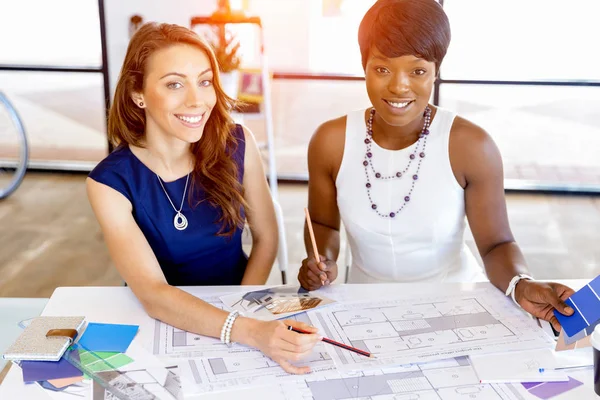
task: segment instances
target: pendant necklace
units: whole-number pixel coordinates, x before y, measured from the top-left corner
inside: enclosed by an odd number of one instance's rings
[[[180,231],[185,230],[188,226],[188,222],[187,218],[183,215],[182,210],[185,199],[189,178],[191,171],[187,176],[185,185],[181,204],[179,210],[177,210],[170,198],[162,182],[162,180],[158,174],[156,174],[158,180],[165,194],[171,205],[176,213],[173,222],[175,228]]]

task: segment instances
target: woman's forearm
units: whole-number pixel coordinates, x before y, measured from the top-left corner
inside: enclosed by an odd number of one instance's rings
[[[161,284],[156,287],[149,288],[144,297],[139,297],[147,312],[151,317],[162,321],[179,329],[197,334],[219,338],[223,325],[229,313],[209,304],[202,300],[176,287],[165,284]],[[232,337],[232,341],[239,342],[250,346],[254,346],[253,336],[256,321],[248,318],[238,317],[234,323],[239,328],[235,330],[239,337]]]
[[[501,290],[506,291],[511,279],[516,275],[522,273],[528,273],[528,269],[523,256],[517,244],[513,241],[499,244],[493,248],[486,254],[482,257],[487,275],[491,283]]]
[[[241,285],[264,285],[268,278],[275,260],[277,253],[278,245],[277,236],[275,239],[267,240],[253,239],[253,244]]]

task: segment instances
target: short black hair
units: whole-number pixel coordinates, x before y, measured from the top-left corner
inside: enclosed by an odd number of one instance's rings
[[[408,55],[413,55],[435,63],[437,73],[446,54],[450,41],[451,35],[449,21],[441,5],[436,0],[379,0],[367,11],[360,24],[358,34],[358,38],[361,54],[363,69],[365,69],[371,48],[375,46],[385,57],[392,58]]]

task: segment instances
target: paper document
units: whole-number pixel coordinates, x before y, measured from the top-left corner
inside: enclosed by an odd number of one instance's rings
[[[238,293],[219,297],[225,306],[233,310],[236,310],[246,316],[262,320],[269,320],[284,319],[293,315],[311,310],[315,310],[335,302],[334,300],[328,298],[317,292],[309,292],[299,286],[279,286],[266,289],[243,293]]]
[[[361,371],[345,372],[339,372],[338,376],[316,374],[304,376],[294,382],[288,382],[281,385],[285,400],[372,399],[405,399],[434,400],[523,400],[523,397],[515,396],[516,389],[513,384],[481,384],[470,364],[468,357],[459,357],[440,361],[420,364],[413,364],[391,367],[385,367]]]
[[[182,390],[186,396],[199,393],[214,392],[230,389],[256,386],[275,385],[285,381],[298,379],[297,375],[288,374],[275,362],[260,352],[256,352],[251,356],[247,355],[243,357],[234,356],[195,358],[180,361],[179,366],[182,379]],[[300,361],[293,363],[299,366],[310,366],[312,375],[319,374],[329,376],[337,376],[334,363],[327,352],[326,344],[322,342],[316,344],[310,356]],[[300,322],[311,323],[306,313],[302,313],[289,318]]]
[[[593,366],[593,347],[584,347],[565,351],[555,352],[554,356],[556,360],[556,369],[578,368],[583,367]]]
[[[557,364],[551,349],[537,349],[535,350],[506,352],[494,354],[478,355],[469,356],[476,374],[482,383],[547,382],[553,382],[568,381],[568,376],[562,371],[553,369],[557,367]]]
[[[431,400],[524,400],[519,396],[514,395],[519,388],[511,384],[481,384],[471,365],[468,357],[459,357],[450,359],[427,363],[377,368],[363,371],[345,372],[323,368],[307,375],[267,374],[261,379],[256,373],[253,378],[249,378],[250,370],[255,367],[266,372],[269,367],[261,363],[255,364],[242,362],[236,366],[218,361],[209,367],[210,371],[200,370],[211,363],[192,361],[182,361],[181,373],[182,385],[185,396],[223,390],[246,390],[239,392],[241,396],[254,386],[260,394],[269,394],[269,399],[295,400],[364,399],[408,399]],[[220,380],[208,374],[232,374],[236,368],[240,375],[237,379]]]
[[[156,319],[155,326],[153,349],[153,353],[161,358],[187,358],[210,357],[224,357],[235,355],[239,357],[250,356],[260,354],[257,350],[235,343],[230,347],[220,342],[220,339],[196,334],[184,331]],[[216,307],[226,310],[227,309],[218,297],[207,297],[202,300]]]
[[[181,362],[179,368],[182,378],[182,389],[185,396],[209,392],[216,392],[231,389],[279,384],[290,380],[294,381],[298,379],[298,375],[287,374],[278,364],[266,356],[262,356],[238,358],[234,357],[189,359]],[[316,346],[312,354],[308,357],[293,364],[300,366],[309,366],[311,370],[311,375],[334,376],[338,375],[334,364],[321,344]]]
[[[375,361],[342,349],[330,347],[329,351],[339,370],[354,370],[392,364],[398,365],[413,362],[424,362],[466,355],[554,347],[555,343],[533,320],[519,310],[499,291],[492,289],[481,289],[470,293],[357,303],[337,304],[308,313],[314,326],[318,327],[321,335],[376,355]]]

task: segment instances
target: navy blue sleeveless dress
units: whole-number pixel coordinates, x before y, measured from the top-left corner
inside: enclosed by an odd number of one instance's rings
[[[175,228],[173,222],[176,213],[167,198],[156,175],[133,154],[127,145],[116,149],[96,166],[89,175],[91,179],[115,189],[129,200],[133,207],[132,215],[154,252],[169,284],[175,286],[204,285],[240,285],[247,263],[247,257],[243,251],[241,240],[242,231],[239,227],[232,237],[216,236],[221,226],[217,222],[221,214],[220,210],[205,201],[191,209],[187,196],[182,211],[189,224],[185,230],[180,231]],[[244,170],[245,140],[243,129],[240,125],[236,125],[233,133],[236,137],[238,142],[237,148],[229,150],[238,167],[238,180],[242,183]],[[177,210],[181,204],[187,175],[175,181],[162,183]],[[198,188],[195,195],[205,198],[205,192]]]

